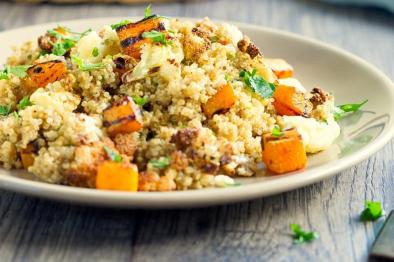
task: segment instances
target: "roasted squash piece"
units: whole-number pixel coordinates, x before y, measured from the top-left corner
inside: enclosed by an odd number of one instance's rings
[[[128,24],[121,26],[116,29],[121,45],[123,53],[132,57],[136,59],[140,59],[141,54],[140,53],[141,46],[146,43],[149,43],[153,40],[141,37],[144,32],[148,32],[154,30],[159,31],[163,31],[166,29],[161,17],[153,15],[137,22]]]
[[[274,73],[279,79],[292,77],[294,72],[294,71],[293,67],[284,60],[282,59],[265,59],[265,63],[272,69]]]
[[[107,129],[108,134],[112,137],[116,136],[117,134],[134,132],[142,128],[143,125],[142,120],[142,116],[139,108],[134,102],[132,98],[126,96],[113,104],[109,108],[105,109],[103,113],[104,121],[104,125]]]
[[[305,149],[300,134],[294,129],[285,131],[279,136],[275,136],[270,133],[264,134],[262,141],[262,159],[265,164],[267,169],[275,173],[280,174],[297,170],[301,169],[305,167],[307,163],[307,158]]]
[[[27,70],[28,77],[24,82],[25,95],[31,94],[37,89],[41,87],[45,87],[47,84],[52,83],[61,79],[65,77],[67,69],[66,64],[59,60],[52,60],[54,61],[45,62],[36,64]]]
[[[224,112],[228,110],[232,107],[236,100],[236,95],[235,97],[234,91],[231,85],[230,84],[226,84],[219,88],[219,89],[216,94],[207,101],[203,106],[203,110],[205,115],[209,118],[211,118],[215,113]]]
[[[37,148],[38,146],[34,144],[34,142],[28,144],[25,149],[22,150],[20,154],[22,164],[25,169],[26,169],[34,164],[34,157],[37,152],[38,152],[39,148]]]
[[[276,110],[279,115],[291,115],[289,116],[298,115],[309,116],[312,110],[313,106],[309,100],[305,98],[305,93],[297,92],[295,88],[290,86],[278,85],[275,90],[273,94],[274,101],[273,104]]]
[[[132,164],[119,163],[111,161],[105,161],[99,165],[97,172],[96,183],[96,189],[110,190],[129,191],[136,192],[138,189],[138,180],[139,176],[137,167]]]

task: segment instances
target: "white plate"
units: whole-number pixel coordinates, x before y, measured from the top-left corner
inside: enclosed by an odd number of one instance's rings
[[[104,191],[55,185],[34,181],[30,175],[23,172],[0,169],[0,188],[50,199],[104,206],[123,207],[161,208],[206,206],[246,200],[283,192],[313,183],[334,175],[343,170],[356,164],[374,153],[388,142],[394,134],[393,116],[394,112],[394,93],[393,84],[389,78],[372,66],[354,55],[320,42],[289,33],[245,24],[234,23],[259,46],[266,57],[280,57],[289,61],[295,68],[296,75],[306,87],[311,88],[318,85],[334,94],[339,104],[369,100],[364,108],[365,112],[359,112],[347,118],[341,122],[342,130],[341,136],[329,150],[309,157],[309,165],[306,170],[278,176],[249,178],[241,180],[242,185],[238,187],[161,193],[135,193]],[[27,27],[0,33],[0,39],[1,47],[0,62],[5,62],[6,57],[11,54],[11,46],[17,45],[27,40],[33,39],[59,24],[67,26],[77,31],[82,31],[88,28],[98,30],[104,25],[116,23],[123,18],[100,18],[93,19],[68,21]]]

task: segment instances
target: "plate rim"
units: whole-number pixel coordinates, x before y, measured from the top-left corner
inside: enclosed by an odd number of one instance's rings
[[[141,192],[135,193],[79,188],[29,180],[2,174],[3,173],[12,171],[0,168],[0,189],[53,200],[98,206],[129,208],[186,208],[208,206],[238,202],[286,192],[294,189],[303,187],[326,179],[359,163],[375,153],[388,143],[394,136],[394,120],[390,118],[386,128],[376,139],[355,153],[333,161],[319,165],[308,171],[308,169],[297,173],[297,177],[292,174],[281,175],[281,179],[275,179],[243,185],[239,187],[181,191],[165,192]],[[372,64],[346,50],[310,37],[283,30],[253,24],[231,21],[211,19],[220,23],[227,23],[248,29],[286,37],[325,49],[329,52],[333,52],[353,61],[381,79],[385,84],[384,89],[386,89],[394,102],[394,85],[390,78]],[[101,17],[66,20],[32,25],[4,31],[0,31],[0,35],[17,33],[32,29],[54,26],[61,23],[67,24],[88,22],[90,23],[122,19],[137,19],[141,17]],[[200,18],[182,17],[175,17],[181,19],[195,21]],[[391,108],[394,113],[394,103]],[[265,188],[261,190],[263,183]]]

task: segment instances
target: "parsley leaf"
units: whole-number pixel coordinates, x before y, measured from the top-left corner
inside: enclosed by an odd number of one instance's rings
[[[27,71],[31,66],[29,65],[20,65],[16,66],[10,67],[8,69],[8,73],[12,74],[20,78],[23,78],[27,76],[26,70]]]
[[[110,159],[112,161],[118,163],[122,162],[123,160],[122,156],[117,153],[113,150],[107,146],[104,145],[104,149],[107,155]]]
[[[0,72],[0,80],[8,80],[9,78],[8,74],[6,70],[4,70]]]
[[[277,137],[279,137],[283,135],[279,126],[275,125],[272,130],[272,136]]]
[[[365,208],[362,212],[360,216],[360,219],[363,221],[374,221],[378,219],[383,215],[383,211],[380,202],[366,201],[365,204]]]
[[[9,75],[12,74],[20,78],[23,78],[27,76],[27,75],[26,71],[32,66],[28,65],[24,65],[12,66],[7,65],[4,70],[0,72],[0,79],[4,79],[8,80],[9,79]]]
[[[99,54],[99,50],[96,46],[92,51],[92,55],[93,57],[97,57]]]
[[[70,49],[76,45],[76,41],[67,38],[63,40],[53,43],[52,52],[55,55],[62,56],[66,54]]]
[[[122,26],[126,25],[132,22],[129,20],[121,20],[120,22],[116,24],[112,24],[111,27],[114,31],[115,30]]]
[[[156,43],[160,43],[164,45],[167,45],[172,43],[172,41],[166,39],[166,35],[162,32],[157,31],[155,30],[151,30],[153,31],[145,32],[142,35],[143,38],[148,38],[152,40],[152,41]]]
[[[318,233],[313,231],[309,232],[304,231],[299,224],[290,224],[290,227],[292,231],[294,234],[293,236],[295,245],[296,244],[301,244],[307,242],[311,242],[311,241],[316,239],[319,238],[319,234]]]
[[[6,106],[0,105],[0,115],[2,116],[6,116],[11,113],[11,106],[7,105],[9,106]]]
[[[137,105],[141,106],[145,105],[148,101],[148,99],[143,97],[136,96],[132,96],[133,100]]]
[[[146,18],[152,15],[151,12],[151,4],[150,4],[145,8],[144,13],[144,17]]]
[[[106,66],[102,63],[94,63],[96,64],[84,63],[84,62],[80,57],[73,55],[71,57],[73,63],[78,66],[78,68],[82,71],[88,71],[100,69],[104,67]]]
[[[239,182],[235,182],[232,184],[227,183],[226,182],[225,187],[237,187],[242,185],[243,184]]]
[[[58,28],[62,29],[62,31],[65,31],[71,34],[69,37],[67,34],[67,36],[59,32],[55,29],[52,29],[47,31],[49,35],[54,37],[58,40],[54,43],[51,42],[52,46],[52,53],[56,55],[61,56],[65,55],[71,48],[73,48],[80,39],[85,36],[90,32],[93,30],[89,29],[81,33],[69,31],[71,30],[64,27],[59,26]]]
[[[352,113],[358,111],[362,106],[368,102],[368,100],[364,100],[363,102],[354,104],[346,104],[338,106],[335,107],[334,112],[334,117],[335,121],[338,121],[344,118],[347,114],[348,113]]]
[[[30,100],[28,96],[26,96],[22,98],[19,102],[17,106],[18,110],[23,110],[27,107],[33,105],[33,104]]]
[[[210,39],[211,42],[214,43],[218,42],[219,41],[219,37],[217,36],[212,36]]]
[[[243,82],[254,92],[264,98],[268,98],[272,96],[275,90],[275,85],[264,80],[261,76],[257,75],[256,74],[256,69],[254,69],[250,72],[249,72],[245,70],[241,71],[239,75],[242,80],[243,78]]]
[[[170,158],[168,157],[162,157],[156,160],[150,160],[149,163],[155,168],[160,169],[164,169],[170,165]]]

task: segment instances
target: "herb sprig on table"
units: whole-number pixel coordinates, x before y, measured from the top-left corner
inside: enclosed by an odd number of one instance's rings
[[[374,221],[380,218],[383,214],[383,210],[380,202],[366,201],[365,204],[365,208],[362,212],[360,216],[361,221]]]
[[[312,231],[308,232],[303,230],[299,224],[291,224],[290,227],[293,233],[294,243],[297,244],[302,244],[308,242],[310,242],[318,238],[319,238],[319,234],[316,232]]]

